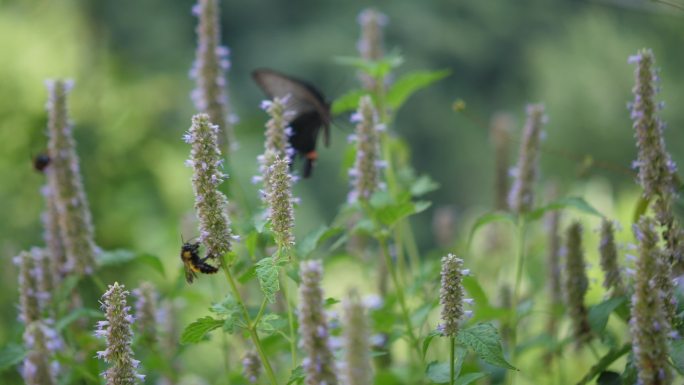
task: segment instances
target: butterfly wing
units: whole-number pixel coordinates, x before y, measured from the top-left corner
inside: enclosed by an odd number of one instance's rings
[[[252,72],[252,77],[263,91],[271,98],[279,97],[280,98],[290,95],[286,108],[295,112],[295,117],[292,123],[294,129],[298,128],[296,125],[299,117],[303,115],[309,115],[306,119],[309,124],[303,127],[307,133],[313,133],[314,137],[313,146],[315,149],[315,140],[320,126],[324,127],[324,144],[329,147],[330,135],[330,108],[321,92],[308,82],[288,76],[270,69],[258,69]],[[311,128],[312,123],[316,123],[316,128]],[[293,147],[297,148],[294,144]]]

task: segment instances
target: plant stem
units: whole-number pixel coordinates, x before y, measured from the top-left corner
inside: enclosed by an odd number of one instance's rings
[[[450,348],[449,352],[450,356],[450,385],[454,385],[455,383],[456,378],[455,371],[455,337],[451,336],[453,337],[450,337]]]
[[[241,309],[247,325],[247,329],[258,353],[270,382],[273,385],[277,385],[277,380],[274,373],[267,356],[262,347],[257,333],[255,327],[256,325],[252,321],[246,306],[242,299],[234,278],[229,268],[229,265],[226,260],[226,256],[224,254],[220,259],[220,264],[233,293],[233,294]],[[262,302],[262,308],[264,305]]]
[[[527,225],[525,218],[521,215],[518,219],[518,249],[516,273],[513,296],[511,304],[511,318],[512,316],[510,339],[510,352],[511,362],[514,363],[516,356],[517,339],[518,317],[517,310],[520,299],[520,288],[522,280],[522,276],[526,251],[525,248]],[[514,384],[516,371],[511,371],[507,377],[509,384]]]
[[[379,241],[384,259],[386,265],[391,277],[397,296],[399,302],[409,338],[411,344],[415,350],[422,364],[424,364],[424,358],[420,347],[418,338],[415,336],[410,316],[404,295],[404,289],[399,280],[398,279],[396,271],[392,263],[389,251],[385,237],[380,237]]]
[[[289,300],[288,287],[288,281],[283,268],[281,276],[281,284],[283,297],[287,307],[287,311],[289,327],[290,331],[290,345],[292,365],[293,370],[296,366],[297,359],[296,336],[296,332],[294,326],[294,318],[292,308],[293,307]]]

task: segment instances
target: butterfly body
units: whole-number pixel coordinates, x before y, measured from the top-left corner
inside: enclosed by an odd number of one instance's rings
[[[218,268],[205,262],[210,257],[201,258],[199,255],[199,251],[200,243],[198,242],[194,243],[186,242],[182,246],[180,255],[184,265],[186,281],[191,284],[196,277],[197,279],[197,273],[212,274],[218,272]]]
[[[44,172],[45,168],[50,164],[51,160],[50,156],[45,153],[44,153],[36,155],[33,159],[33,166],[36,171],[40,172]]]
[[[271,98],[287,98],[285,108],[293,112],[294,117],[289,124],[292,129],[292,134],[289,139],[290,144],[298,156],[304,157],[305,161],[303,176],[310,177],[317,156],[316,149],[317,140],[319,133],[323,127],[324,140],[325,146],[329,145],[331,115],[330,110],[330,105],[320,91],[310,83],[269,69],[258,69],[252,72],[252,76],[261,89]]]

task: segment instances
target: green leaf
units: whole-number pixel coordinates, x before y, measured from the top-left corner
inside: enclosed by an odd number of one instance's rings
[[[627,301],[626,297],[623,296],[619,297],[611,298],[589,308],[588,320],[592,330],[598,335],[602,335],[604,331],[611,313],[621,305]]]
[[[391,198],[383,192],[374,194],[371,198],[371,206],[373,209],[372,215],[382,224],[388,227],[392,227],[394,225],[400,220],[404,218],[421,212],[427,209],[432,203],[425,201],[412,202],[408,200],[398,202],[400,203],[391,202]]]
[[[368,92],[365,90],[359,89],[355,89],[350,91],[339,97],[334,100],[332,104],[330,109],[333,116],[350,111],[355,111],[358,107],[360,98]]]
[[[334,227],[330,228],[326,226],[320,226],[318,229],[306,235],[305,238],[298,243],[297,254],[300,259],[304,259],[308,256],[322,243],[326,240],[343,232],[345,230],[340,227]]]
[[[648,208],[650,203],[650,199],[641,195],[635,206],[634,211],[632,218],[632,223],[638,223],[640,219],[646,212]]]
[[[456,337],[458,343],[471,349],[484,361],[492,365],[508,369],[519,370],[506,361],[503,355],[503,351],[500,337],[495,327],[489,323],[481,323],[459,331]]]
[[[415,71],[403,75],[398,79],[397,79],[388,91],[386,97],[387,104],[394,110],[398,110],[412,94],[423,88],[427,87],[432,84],[450,75],[452,71],[448,70],[441,70],[439,71]]]
[[[329,297],[324,300],[324,307],[327,308],[332,306],[336,304],[341,302],[341,301],[337,299],[332,297]]]
[[[566,197],[555,201],[545,206],[532,211],[526,215],[526,219],[530,221],[536,220],[542,218],[546,212],[556,210],[571,208],[579,211],[588,214],[600,217],[604,216],[581,197]]]
[[[458,377],[455,382],[455,385],[467,385],[477,380],[486,376],[488,374],[479,372],[475,372],[473,373],[468,373]]]
[[[437,190],[440,186],[440,185],[427,175],[423,175],[414,181],[410,188],[411,196],[418,197],[433,191]]]
[[[135,262],[136,263],[141,263],[147,265],[164,276],[165,274],[163,265],[160,259],[156,256],[144,253],[137,253],[130,250],[120,249],[115,250],[104,251],[99,254],[97,258],[97,262],[99,266],[104,267],[121,265]]]
[[[259,236],[258,232],[256,231],[250,231],[244,238],[244,243],[248,253],[251,256],[255,256],[258,244]]]
[[[589,384],[592,380],[594,378],[604,371],[618,359],[631,351],[631,344],[627,343],[620,348],[611,350],[598,360],[598,362],[593,365],[585,376],[577,382],[577,385],[584,385]],[[634,382],[632,382],[625,382],[630,384]],[[629,365],[629,359],[628,361],[628,367]]]
[[[463,278],[462,283],[470,298],[472,298],[475,306],[490,306],[489,303],[488,297],[479,283],[474,277],[466,274]]]
[[[180,344],[193,344],[202,341],[205,335],[214,330],[223,326],[225,321],[220,319],[215,319],[209,316],[206,316],[195,321],[186,327],[182,333],[180,340]]]
[[[515,215],[511,213],[505,212],[490,212],[492,213],[487,213],[477,218],[475,222],[472,226],[469,234],[467,244],[469,249],[475,234],[481,227],[494,222],[506,221],[510,223],[516,225],[517,219]]]
[[[357,57],[336,57],[335,60],[338,64],[351,66],[359,69],[375,79],[383,79],[394,68],[400,66],[403,62],[403,58],[397,52],[393,52],[384,56],[382,59],[375,61],[371,61]]]
[[[267,313],[261,317],[257,326],[257,330],[267,334],[271,334],[275,332],[286,325],[287,321],[282,318],[276,314],[272,313]]]
[[[684,375],[684,340],[678,339],[680,340],[672,340],[670,347],[670,357],[672,358],[672,362],[674,367],[678,373]]]
[[[72,311],[65,316],[59,319],[55,326],[56,331],[60,331],[75,321],[81,318],[103,318],[103,313],[99,310],[87,308],[79,308]]]
[[[0,372],[1,372],[14,366],[21,362],[24,359],[28,352],[23,346],[15,344],[9,344],[0,349]]]
[[[427,335],[423,341],[422,348],[422,355],[425,357],[430,344],[435,337],[441,336],[441,332],[439,330],[435,329],[434,329]]]
[[[302,366],[300,365],[293,369],[287,382],[286,385],[298,384],[302,384],[305,378],[305,374]]]
[[[426,370],[426,374],[429,380],[433,383],[437,383],[439,384],[444,383],[448,383],[450,380],[450,364],[448,363],[434,361],[429,363]]]
[[[279,291],[278,266],[273,257],[267,257],[258,261],[256,265],[256,272],[258,281],[262,291],[268,302],[273,303],[275,302],[275,294]]]

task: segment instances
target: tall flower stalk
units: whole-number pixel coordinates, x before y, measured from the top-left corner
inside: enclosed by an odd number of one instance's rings
[[[540,104],[532,104],[527,106],[527,120],[524,127],[518,162],[516,167],[513,172],[515,178],[509,194],[508,200],[509,208],[514,212],[520,214],[528,212],[532,209],[534,202],[534,187],[537,177],[539,147],[542,129],[546,121],[546,117],[544,114],[544,106]]]
[[[465,302],[470,301],[466,299],[462,282],[465,271],[463,269],[463,260],[450,253],[449,255],[442,258],[440,300],[442,307],[440,328],[442,335],[449,337],[450,347],[450,384],[454,384],[455,380],[455,339],[461,324],[464,320],[467,313],[463,307]]]
[[[591,329],[588,320],[588,312],[584,300],[585,295],[588,289],[589,282],[586,273],[584,254],[582,243],[582,227],[580,223],[574,222],[567,230],[566,248],[567,252],[566,257],[565,292],[568,311],[572,324],[574,338],[578,348],[590,341],[591,337]]]
[[[66,256],[67,266],[62,266],[59,270],[81,274],[91,274],[94,266],[97,250],[94,240],[91,214],[81,178],[79,160],[75,150],[75,143],[67,111],[67,96],[72,86],[72,81],[52,80],[46,82],[49,94],[47,106],[48,116],[48,151],[51,157],[51,164],[46,170],[49,176],[50,188],[55,200],[56,212],[59,216],[59,222],[60,232]]]
[[[290,250],[294,245],[294,236],[293,232],[294,224],[294,210],[293,208],[294,200],[292,196],[292,177],[289,172],[289,162],[285,159],[276,158],[273,163],[268,173],[270,190],[267,194],[266,198],[269,207],[268,212],[268,217],[277,244],[280,250]]]
[[[603,287],[609,292],[609,296],[614,297],[623,295],[627,292],[622,279],[622,275],[618,264],[617,255],[617,249],[614,237],[614,226],[611,221],[604,219],[601,225],[601,236],[599,245],[600,263],[602,269],[604,273]]]
[[[304,382],[308,385],[334,385],[339,384],[335,368],[334,358],[330,347],[328,327],[323,307],[323,293],[321,287],[322,273],[322,264],[318,261],[303,261],[300,267],[300,276],[301,280],[299,308],[299,323],[300,345],[305,354],[303,365],[306,378]]]
[[[368,321],[365,307],[356,291],[351,291],[347,297],[343,302],[344,313],[343,317],[344,335],[344,348],[345,354],[344,359],[343,372],[341,378],[343,385],[364,385],[373,383],[370,350],[370,337]]]
[[[658,236],[655,230],[655,224],[653,220],[647,217],[643,217],[634,228],[639,245],[639,255],[637,261],[634,293],[632,297],[632,303],[630,325],[632,340],[632,349],[634,356],[634,363],[637,368],[639,383],[646,385],[663,385],[673,383],[668,362],[668,349],[667,338],[670,328],[665,312],[663,300],[666,298],[658,286],[656,278],[659,273],[658,265],[663,257],[662,252],[658,247]]]
[[[359,13],[357,20],[361,27],[361,36],[357,44],[357,48],[361,57],[366,60],[371,61],[376,61],[382,59],[384,55],[384,42],[383,29],[388,23],[388,17],[377,10],[371,9],[365,9]],[[382,81],[379,82],[368,75],[360,74],[359,77],[365,88],[371,91],[375,90],[379,86],[383,86]]]
[[[232,236],[230,228],[230,223],[227,213],[227,199],[223,193],[219,191],[218,187],[227,176],[222,171],[223,160],[218,145],[217,137],[218,133],[218,126],[212,124],[207,114],[199,114],[192,117],[192,126],[184,137],[185,141],[191,145],[190,159],[185,164],[193,168],[193,174],[192,183],[195,196],[195,207],[199,222],[200,235],[199,240],[207,247],[207,255],[216,258],[221,256],[231,250],[231,242]]]
[[[230,149],[235,149],[237,145],[233,130],[233,125],[237,119],[232,113],[228,96],[226,74],[230,67],[229,54],[229,49],[221,45],[220,10],[218,0],[200,0],[193,8],[193,12],[199,19],[197,30],[198,41],[195,61],[191,70],[191,78],[195,79],[196,86],[191,95],[198,112],[209,114],[209,120],[219,126],[219,142],[227,155]]]
[[[510,164],[510,153],[511,141],[510,136],[513,123],[513,119],[508,113],[497,113],[492,119],[490,126],[490,141],[494,151],[495,167],[495,181],[494,185],[495,197],[495,208],[498,210],[506,210],[508,207],[507,200],[507,196],[509,189],[509,175],[508,175]]]
[[[629,63],[636,64],[635,75],[635,85],[633,89],[634,99],[629,105],[637,142],[638,156],[633,166],[638,169],[638,180],[642,187],[644,198],[653,202],[653,207],[657,220],[664,229],[662,235],[666,243],[668,258],[680,265],[684,263],[684,234],[678,222],[673,213],[673,206],[677,188],[674,178],[677,168],[666,149],[664,134],[665,124],[658,115],[658,111],[662,109],[663,104],[656,101],[659,77],[655,68],[655,59],[653,53],[650,49],[642,49],[637,54],[630,57]]]
[[[352,189],[348,197],[348,202],[354,202],[358,200],[368,201],[372,194],[380,188],[380,167],[385,163],[380,160],[380,140],[379,133],[382,127],[378,124],[372,100],[369,96],[365,96],[360,99],[358,111],[352,118],[357,123],[356,128],[356,134],[352,137],[357,143],[356,159],[353,167],[349,172],[351,181]]]
[[[106,340],[106,350],[96,352],[98,357],[110,365],[102,375],[106,380],[107,385],[130,385],[139,384],[143,381],[145,376],[138,373],[139,361],[134,359],[131,347],[133,337],[132,326],[134,319],[130,312],[130,308],[127,304],[126,298],[129,293],[124,286],[114,282],[104,294],[101,301],[102,309],[105,313],[105,320],[97,323],[95,335]]]

